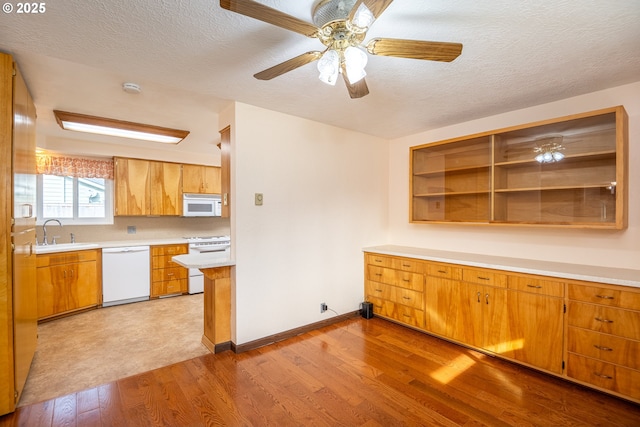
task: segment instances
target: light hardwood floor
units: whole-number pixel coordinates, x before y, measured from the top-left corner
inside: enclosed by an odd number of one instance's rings
[[[18,406],[22,406],[54,398],[209,353],[201,343],[203,331],[203,294],[195,294],[141,302],[98,309],[40,324],[38,328],[38,345],[27,382]]]
[[[268,346],[238,354],[228,351],[218,354],[210,354],[37,404],[19,408],[17,412],[0,419],[0,425],[50,426],[67,425],[92,426],[194,426],[215,425],[238,426],[389,426],[401,425],[474,426],[640,426],[640,406],[513,364],[469,350],[377,318],[369,319],[353,318]]]

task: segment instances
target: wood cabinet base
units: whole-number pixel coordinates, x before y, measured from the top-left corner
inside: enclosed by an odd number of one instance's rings
[[[231,267],[219,267],[213,268],[202,269],[204,276],[204,334],[201,342],[213,353],[219,352],[224,350],[230,348],[231,334],[231,328],[230,324],[231,316]]]

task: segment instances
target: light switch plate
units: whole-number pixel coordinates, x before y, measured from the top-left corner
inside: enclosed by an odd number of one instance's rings
[[[258,206],[262,206],[263,204],[263,194],[261,193],[255,193],[255,205]]]

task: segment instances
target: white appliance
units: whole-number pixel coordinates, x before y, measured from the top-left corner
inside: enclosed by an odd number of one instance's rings
[[[213,258],[230,258],[230,236],[207,236],[205,237],[185,237],[189,243],[189,254],[207,253]],[[202,271],[196,268],[189,269],[188,290],[189,294],[200,293],[204,291],[204,279]]]
[[[102,248],[103,290],[103,307],[147,300],[150,296],[150,246],[128,246],[130,247]]]
[[[188,217],[206,217],[221,216],[222,206],[220,195],[208,194],[201,194],[185,193],[183,196],[183,216]]]

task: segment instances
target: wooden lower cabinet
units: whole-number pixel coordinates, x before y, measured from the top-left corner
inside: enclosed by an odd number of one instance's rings
[[[99,250],[84,250],[86,251],[66,252],[36,256],[37,269],[37,294],[38,320],[48,319],[80,310],[97,307],[101,304],[102,287],[101,282],[102,273],[101,268],[101,258]]]
[[[464,266],[365,252],[365,299],[373,303],[375,315],[406,324],[434,335],[628,399],[640,402],[640,289],[571,280],[483,268],[469,268]]]
[[[367,257],[365,269],[366,280],[365,289],[367,300],[373,303],[375,314],[400,322],[407,325],[420,328],[424,328],[424,284],[423,263],[413,260],[374,255]]]
[[[567,376],[580,382],[640,402],[640,289],[627,287],[581,282],[572,282],[568,284],[567,326]]]
[[[172,256],[188,253],[188,244],[174,244],[172,245],[159,245],[151,247],[151,283],[150,296],[153,298],[167,295],[180,294],[188,292],[188,269],[178,265],[171,260]]]

